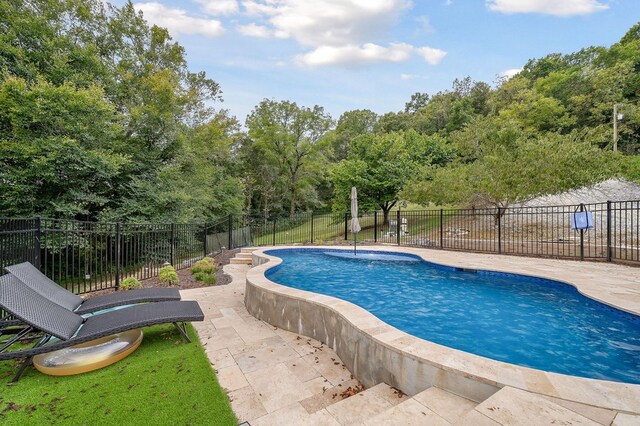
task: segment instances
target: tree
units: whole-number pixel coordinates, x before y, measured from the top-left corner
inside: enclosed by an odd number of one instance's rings
[[[368,133],[372,133],[377,122],[378,118],[377,114],[369,110],[354,110],[343,113],[339,118],[338,123],[334,132],[332,144],[334,149],[333,156],[333,161],[338,161],[347,158],[351,141],[358,136]]]
[[[383,212],[383,221],[387,224],[389,211],[399,202],[399,194],[405,183],[420,165],[442,166],[453,158],[453,151],[442,138],[435,136],[425,136],[411,130],[407,132],[397,132],[378,135],[364,135],[354,140],[349,158],[338,163],[330,171],[335,190],[335,195],[333,207],[334,211],[345,211],[350,202],[349,197],[352,185],[358,188],[358,198],[363,210],[374,210],[380,208]]]
[[[444,168],[426,169],[408,185],[403,195],[411,201],[423,204],[430,202],[441,204],[470,204],[478,207],[489,206],[505,208],[515,203],[520,203],[539,195],[559,192],[564,190],[594,183],[614,176],[622,172],[620,154],[602,151],[579,133],[575,132],[569,135],[550,134],[537,140],[521,136],[511,139],[509,143],[484,144],[481,156],[476,161],[469,163],[456,162]]]
[[[410,101],[405,104],[405,108],[404,112],[407,113],[412,114],[416,112],[425,106],[426,106],[429,100],[429,96],[427,93],[415,92],[411,97]]]
[[[323,135],[328,131],[332,124],[331,117],[325,113],[322,107],[316,106],[312,108],[299,107],[294,103],[287,101],[278,102],[271,100],[265,99],[254,109],[247,119],[246,125],[249,130],[250,143],[257,149],[264,153],[264,158],[273,167],[277,168],[283,180],[284,190],[288,197],[289,212],[292,216],[299,205],[313,205],[315,192],[313,187],[322,174],[322,165],[326,163],[326,147],[319,143]]]

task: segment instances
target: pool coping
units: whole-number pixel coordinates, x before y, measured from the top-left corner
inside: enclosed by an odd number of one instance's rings
[[[253,253],[253,268],[248,271],[245,295],[245,305],[251,314],[276,326],[323,341],[334,350],[356,378],[368,387],[384,381],[410,395],[415,395],[433,384],[479,402],[485,399],[504,386],[510,386],[550,397],[598,407],[631,413],[640,413],[640,385],[629,384],[578,377],[543,371],[494,360],[444,346],[410,335],[387,324],[364,309],[341,299],[284,286],[268,280],[264,274],[266,270],[281,263],[281,259],[263,252],[276,249],[314,249],[353,250],[349,247],[325,246],[274,246],[255,249]],[[577,262],[466,253],[393,246],[361,246],[362,250],[414,254],[428,262],[456,268],[462,267],[520,274],[559,281],[574,286],[582,295],[631,313],[640,314],[640,289],[637,284],[638,269],[614,264],[585,269],[586,264]],[[595,275],[587,269],[599,269],[616,273],[618,277]]]

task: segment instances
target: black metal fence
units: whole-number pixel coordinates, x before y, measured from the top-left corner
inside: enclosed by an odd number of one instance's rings
[[[134,276],[140,279],[154,277],[166,262],[179,269],[189,267],[205,255],[239,247],[292,244],[346,244],[355,237],[349,233],[350,214],[346,213],[301,213],[285,217],[228,217],[212,224],[132,224],[88,222],[38,218],[20,219],[0,219],[0,268],[29,260],[59,284],[76,293],[84,293],[118,287],[123,277]],[[640,201],[622,201],[581,205],[476,209],[446,209],[410,211],[391,211],[385,216],[381,211],[359,214],[359,220],[363,230],[355,236],[358,242],[403,245],[465,251],[574,259],[617,261],[640,264]],[[593,225],[589,230],[577,231],[570,227],[572,215],[581,208],[593,214]]]
[[[603,203],[557,206],[465,209],[399,210],[389,212],[386,217],[381,211],[358,214],[362,230],[355,236],[358,242],[404,245],[466,251],[573,259],[605,260],[610,261],[640,262],[640,201],[620,201]],[[354,238],[349,232],[350,213],[301,213],[293,216],[273,218],[247,218],[254,245],[310,244],[343,244]],[[593,213],[592,228],[580,231],[571,228],[572,215],[581,209]]]
[[[242,220],[230,217],[212,224],[133,224],[89,222],[40,218],[24,219],[0,219],[0,269],[12,264],[28,261],[40,268],[45,274],[64,287],[76,293],[84,293],[118,287],[122,279],[132,276],[142,279],[156,276],[163,265],[168,263],[179,269],[188,267],[205,255],[215,253],[224,248],[234,248],[251,244],[247,230],[242,229]]]

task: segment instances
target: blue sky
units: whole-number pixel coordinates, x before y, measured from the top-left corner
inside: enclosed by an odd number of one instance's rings
[[[294,101],[303,106],[321,105],[336,119],[346,110],[369,109],[379,113],[402,110],[412,94],[418,92],[434,93],[449,89],[454,79],[469,76],[475,80],[492,83],[503,73],[520,69],[530,58],[538,58],[553,52],[568,53],[593,45],[609,46],[619,40],[630,27],[640,20],[640,0],[290,0],[195,0],[189,1],[158,0],[133,2],[149,22],[168,28],[173,37],[185,47],[189,66],[194,71],[203,70],[222,86],[224,102],[219,106],[227,109],[243,123],[247,115],[264,98]]]

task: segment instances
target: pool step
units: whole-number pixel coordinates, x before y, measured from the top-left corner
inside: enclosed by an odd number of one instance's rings
[[[368,420],[394,407],[408,399],[406,395],[395,389],[383,383],[379,384],[347,398],[326,407],[327,411],[342,425],[363,425]]]
[[[230,259],[230,263],[233,264],[241,264],[252,265],[252,252],[242,251],[238,253],[237,253],[235,257]],[[241,249],[244,250],[246,249]]]
[[[594,426],[604,424],[595,421],[533,393],[507,386],[497,392],[463,416],[454,424],[465,426],[485,425],[490,426],[535,424],[590,425]]]
[[[399,425],[425,425],[444,426],[456,423],[469,412],[473,410],[477,403],[436,387],[432,387],[410,398],[406,398],[403,402],[365,421],[364,425],[368,426]]]

